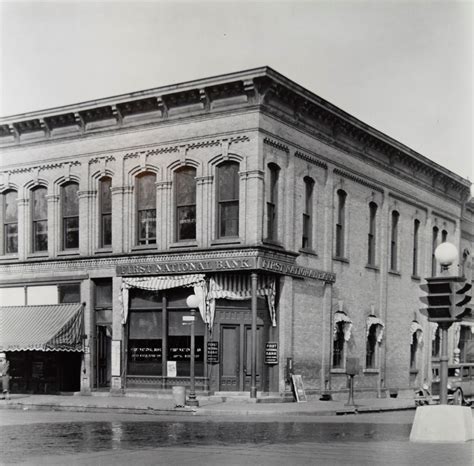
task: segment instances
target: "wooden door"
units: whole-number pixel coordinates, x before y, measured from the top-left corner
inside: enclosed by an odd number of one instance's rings
[[[240,343],[240,324],[225,324],[221,326],[221,332],[220,339],[222,351],[220,362],[220,391],[239,391],[241,384]]]

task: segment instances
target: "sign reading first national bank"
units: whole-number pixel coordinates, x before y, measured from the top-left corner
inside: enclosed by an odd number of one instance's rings
[[[116,271],[118,276],[132,276],[161,275],[191,273],[210,273],[229,272],[233,271],[237,272],[259,270],[302,278],[307,278],[319,280],[329,283],[334,283],[336,278],[334,273],[326,272],[281,261],[258,256],[252,256],[248,257],[241,257],[221,259],[190,260],[184,261],[180,260],[146,263],[118,265]]]

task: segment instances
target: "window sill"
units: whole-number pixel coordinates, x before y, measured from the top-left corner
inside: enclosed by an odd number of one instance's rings
[[[410,375],[417,375],[419,371],[418,369],[410,369]]]
[[[371,270],[375,271],[376,272],[380,272],[380,268],[377,266],[369,264],[366,264],[365,268]]]
[[[346,374],[346,369],[344,368],[333,368],[329,371],[333,374]]]
[[[391,275],[392,275],[396,276],[401,277],[401,273],[399,271],[395,270],[390,270],[387,272]]]
[[[2,260],[18,260],[19,257],[18,254],[8,254],[0,256],[1,261]]]
[[[181,241],[183,242],[178,242],[172,243],[168,246],[172,249],[178,248],[182,248],[197,247],[198,245],[196,241]]]
[[[79,254],[79,250],[77,249],[72,249],[70,250],[66,250],[60,251],[56,254],[59,256],[78,256]]]
[[[300,248],[299,251],[301,253],[307,254],[309,255],[318,256],[317,252],[314,250],[310,248]]]
[[[29,259],[46,258],[48,257],[48,252],[46,251],[44,252],[36,252],[28,254],[27,258]]]
[[[411,279],[415,281],[420,281],[421,279],[421,277],[417,275],[413,275],[412,274]]]
[[[284,248],[283,244],[280,242],[279,241],[266,238],[265,240],[264,238],[262,242],[265,244],[268,244],[275,247],[280,248]]]
[[[242,241],[240,237],[229,237],[225,238],[221,238],[215,239],[211,241],[211,246],[217,246],[229,244],[240,244]]]
[[[379,369],[375,368],[367,368],[363,370],[363,373],[366,374],[379,374]]]
[[[112,253],[112,248],[99,248],[94,251],[98,254],[108,254]]]
[[[340,262],[341,262],[349,264],[349,259],[348,259],[344,257],[333,256],[333,260]]]
[[[148,245],[136,245],[132,247],[132,251],[145,251],[156,250],[157,248],[157,244],[152,244]]]

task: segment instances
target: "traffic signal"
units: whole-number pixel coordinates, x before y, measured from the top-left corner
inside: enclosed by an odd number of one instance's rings
[[[427,316],[429,321],[436,322],[453,322],[461,320],[465,315],[470,313],[470,309],[465,308],[466,304],[471,301],[471,296],[466,294],[471,288],[471,284],[465,283],[466,279],[462,277],[435,277],[426,279],[427,283],[420,285],[421,290],[427,295],[420,297],[421,302],[427,305],[427,307],[419,310],[423,315]]]

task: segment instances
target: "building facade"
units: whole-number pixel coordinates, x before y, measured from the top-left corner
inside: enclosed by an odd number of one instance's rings
[[[437,272],[433,252],[438,243],[449,240],[465,253],[462,265],[468,271],[472,249],[472,205],[467,204],[470,183],[318,97],[267,67],[63,107],[4,118],[0,122],[1,165],[0,316],[4,323],[0,343],[12,363],[12,389],[35,391],[164,389],[190,383],[190,326],[185,324],[190,311],[185,298],[194,293],[200,301],[195,327],[196,387],[204,392],[243,391],[290,394],[289,372],[302,375],[308,394],[343,394],[347,388],[346,366],[358,361],[357,389],[381,395],[389,390],[412,390],[429,375],[436,330],[419,314],[419,288],[422,278]]]

